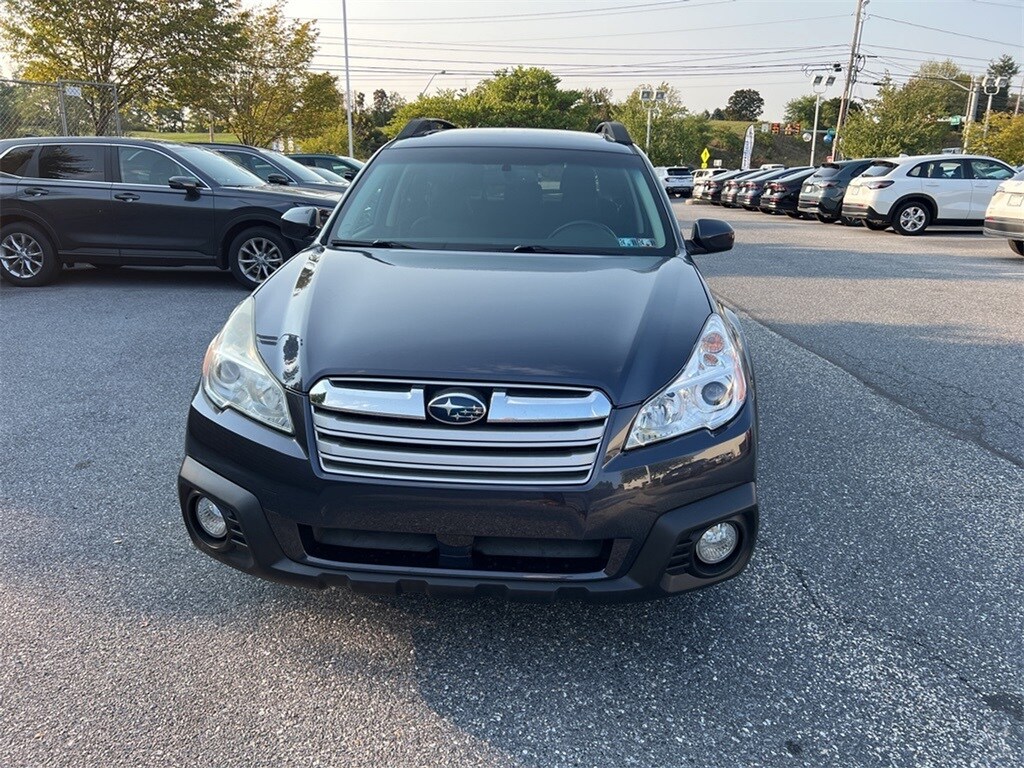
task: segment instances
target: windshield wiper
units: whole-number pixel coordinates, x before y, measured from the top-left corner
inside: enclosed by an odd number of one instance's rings
[[[516,253],[539,253],[562,254],[567,254],[573,252],[565,250],[542,245],[517,245],[511,250]]]
[[[335,239],[330,241],[330,245],[336,247],[372,247],[381,248],[404,249],[413,247],[401,242],[380,239],[369,241]]]

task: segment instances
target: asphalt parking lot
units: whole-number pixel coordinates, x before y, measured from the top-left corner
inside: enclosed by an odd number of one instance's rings
[[[226,273],[76,269],[47,289],[0,289],[2,465],[0,491],[0,766],[968,766],[1017,766],[1024,754],[1024,259],[973,232],[910,237],[677,203],[680,218],[707,215],[733,221],[739,244],[732,253],[697,258],[713,288],[742,313],[757,368],[761,413],[762,535],[751,567],[738,580],[667,601],[614,606],[550,605],[367,598],[344,591],[310,592],[252,580],[192,550],[181,524],[175,493],[185,414],[206,345],[243,294]]]

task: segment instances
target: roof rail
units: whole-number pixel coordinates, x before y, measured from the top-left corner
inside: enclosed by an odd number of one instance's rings
[[[454,129],[458,127],[452,123],[442,119],[434,118],[414,118],[407,123],[395,138],[395,140],[399,140],[427,135],[444,130]]]
[[[604,136],[607,140],[629,146],[634,144],[627,129],[622,123],[615,121],[607,121],[599,124],[596,130],[596,132]]]

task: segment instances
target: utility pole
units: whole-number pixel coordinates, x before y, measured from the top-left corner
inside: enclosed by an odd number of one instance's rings
[[[864,8],[869,4],[870,0],[857,0],[854,30],[850,52],[849,62],[847,67],[844,88],[840,103],[840,107],[833,142],[833,154],[836,160],[840,158],[840,133],[848,113],[849,103],[852,98],[853,86],[855,82],[860,46],[863,24],[865,20]]]
[[[349,51],[347,29],[347,15],[346,0],[342,0],[343,25],[345,78],[346,116],[347,120],[348,150],[349,157],[354,157],[354,146],[351,89],[350,80]]]

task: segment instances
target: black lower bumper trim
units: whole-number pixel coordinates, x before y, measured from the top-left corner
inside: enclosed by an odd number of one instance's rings
[[[179,494],[190,538],[201,551],[233,567],[262,578],[306,587],[348,586],[357,591],[378,594],[420,593],[434,596],[493,597],[547,602],[559,599],[618,601],[651,599],[700,588],[737,576],[746,567],[756,540],[758,520],[755,484],[746,483],[660,515],[626,573],[610,578],[605,572],[557,574],[545,573],[508,573],[440,568],[397,567],[354,563],[302,562],[286,557],[270,526],[258,499],[253,494],[186,456],[179,477]],[[735,523],[741,531],[741,547],[722,571],[708,574],[695,567],[668,570],[681,541],[692,541],[705,527],[727,520]],[[195,531],[188,511],[201,494],[229,508],[244,533],[246,546],[212,549]]]

